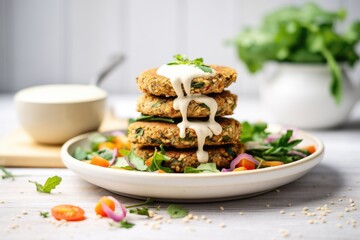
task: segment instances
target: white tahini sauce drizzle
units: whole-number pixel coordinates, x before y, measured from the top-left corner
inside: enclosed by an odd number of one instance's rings
[[[193,129],[196,133],[198,140],[197,158],[200,163],[204,163],[208,162],[208,153],[203,148],[206,137],[212,137],[213,134],[218,135],[222,132],[222,128],[220,124],[215,121],[215,117],[218,106],[214,99],[205,95],[197,94],[190,94],[191,83],[194,78],[211,76],[215,76],[216,72],[212,68],[212,73],[207,73],[196,67],[191,65],[163,65],[157,70],[157,74],[169,78],[174,89],[177,95],[173,105],[174,109],[180,110],[182,117],[182,121],[177,125],[180,130],[180,137],[185,138],[185,130],[189,128]],[[187,118],[187,113],[188,105],[192,100],[206,104],[210,109],[210,113],[209,120],[205,122],[201,121],[189,121]],[[186,95],[182,92],[184,87]]]

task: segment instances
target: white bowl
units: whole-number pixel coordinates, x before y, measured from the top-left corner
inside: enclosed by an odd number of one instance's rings
[[[163,174],[122,170],[101,167],[80,161],[72,157],[76,147],[90,148],[90,144],[87,139],[90,134],[85,134],[74,138],[66,142],[61,149],[61,154],[62,160],[66,167],[88,182],[118,194],[138,198],[143,198],[150,197],[155,199],[176,201],[179,202],[204,202],[224,200],[236,198],[242,198],[257,195],[274,189],[278,187],[289,183],[303,176],[321,161],[324,155],[324,147],[321,141],[313,135],[299,130],[296,134],[299,138],[303,139],[302,145],[314,145],[316,148],[316,152],[298,161],[280,166],[255,170],[239,172],[196,174]]]
[[[60,84],[58,85],[45,85],[32,87],[19,91],[15,96],[15,104],[18,117],[20,123],[27,133],[37,142],[49,144],[61,144],[73,137],[86,132],[97,130],[102,122],[105,110],[105,104],[107,93],[103,90],[95,86],[89,85],[84,85]]]

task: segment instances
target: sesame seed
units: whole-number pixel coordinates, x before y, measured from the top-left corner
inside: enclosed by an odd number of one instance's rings
[[[345,208],[345,212],[350,212],[350,209],[349,208]]]
[[[340,198],[337,200],[341,202],[344,201]]]
[[[222,206],[220,206],[220,210],[223,211],[224,211],[224,207]]]
[[[341,229],[342,227],[342,225],[340,224],[336,224],[337,227]]]
[[[286,212],[284,210],[280,210],[280,214],[285,214]]]
[[[264,205],[268,208],[270,207],[270,204],[268,204]]]
[[[308,211],[309,210],[308,207],[304,207],[303,210],[304,211]]]
[[[314,224],[316,222],[313,220],[308,220],[309,225],[310,224]]]
[[[199,216],[195,215],[193,217],[194,220],[199,220]]]
[[[274,190],[278,193],[280,192],[280,189],[278,189]]]
[[[296,216],[296,213],[295,212],[291,212],[290,215],[292,216]]]
[[[291,207],[293,205],[290,203],[288,203],[288,207]]]
[[[354,203],[354,201],[351,197],[349,200],[350,203]]]
[[[239,212],[239,215],[244,215],[244,212]]]
[[[6,202],[4,200],[0,200],[0,204],[4,204]]]
[[[193,214],[188,214],[187,217],[189,219],[193,219]]]
[[[212,220],[210,219],[205,220],[208,222],[206,223],[210,223],[208,224],[212,223]]]
[[[219,225],[221,228],[225,228],[227,226],[223,223],[222,223]]]

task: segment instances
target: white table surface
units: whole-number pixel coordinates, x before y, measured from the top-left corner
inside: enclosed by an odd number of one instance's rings
[[[199,216],[200,220],[192,220],[185,222],[181,219],[172,219],[169,224],[165,209],[169,203],[165,202],[155,203],[152,208],[160,206],[158,213],[163,219],[153,218],[151,219],[132,215],[127,219],[137,225],[131,229],[121,229],[110,227],[107,219],[100,219],[95,216],[93,208],[100,197],[106,195],[116,196],[119,200],[126,204],[138,203],[138,200],[118,196],[85,182],[67,169],[8,168],[16,176],[15,180],[0,180],[0,239],[194,239],[356,239],[360,239],[360,216],[358,208],[360,203],[360,104],[354,110],[348,123],[337,129],[317,131],[310,131],[324,141],[326,152],[323,161],[304,177],[292,183],[271,192],[252,198],[223,202],[190,204],[180,204],[189,210],[192,215]],[[80,222],[61,223],[50,218],[41,218],[39,211],[50,211],[51,207],[59,204],[72,204],[81,206],[86,212],[87,220]],[[0,95],[0,137],[9,133],[18,127],[11,95]],[[261,108],[257,100],[240,97],[238,107],[234,117],[240,120],[272,120]],[[130,117],[135,115],[135,96],[111,96],[109,103],[115,110],[116,115],[120,117]],[[27,181],[32,180],[43,183],[48,177],[55,175],[61,176],[64,181],[50,194],[36,193],[35,186]],[[211,219],[211,223],[200,218],[204,215],[207,219]]]

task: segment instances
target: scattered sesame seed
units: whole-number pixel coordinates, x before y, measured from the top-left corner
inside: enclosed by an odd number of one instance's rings
[[[183,222],[186,223],[190,222],[189,221],[189,219],[187,218],[183,218]]]
[[[347,189],[350,191],[352,191],[352,188],[350,187]]]
[[[166,222],[166,223],[171,224],[172,223],[171,219],[167,219]]]
[[[188,214],[187,217],[189,219],[193,219],[193,214]]]
[[[207,218],[207,216],[203,215],[201,217],[202,220],[206,220]]]
[[[222,223],[219,225],[221,228],[225,228],[227,226],[223,223]]]
[[[336,224],[337,227],[341,229],[342,227],[342,225],[340,224]]]
[[[199,220],[200,219],[199,216],[195,215],[193,217],[194,220]]]
[[[296,216],[296,213],[295,212],[291,212],[290,215],[292,216]]]
[[[153,210],[150,210],[148,211],[149,215],[150,218],[154,217],[155,213]]]
[[[27,213],[24,209],[21,213],[23,215],[27,215],[28,213],[28,211]]]
[[[4,200],[0,200],[0,204],[4,204],[6,202]]]
[[[292,205],[292,203],[288,203],[288,207],[291,207]]]
[[[350,203],[354,203],[354,201],[351,197],[349,200]]]
[[[212,223],[212,220],[210,219],[205,220],[208,222],[206,223],[210,223],[208,224]]]
[[[309,210],[308,207],[304,207],[303,210],[304,211],[308,211]]]
[[[220,206],[220,210],[223,211],[224,211],[224,207],[222,206]]]
[[[285,214],[286,212],[284,210],[280,210],[280,214]]]
[[[332,200],[330,203],[331,205],[335,205],[335,204]]]
[[[11,229],[15,229],[19,227],[19,225],[18,224],[14,224],[10,226]]]
[[[345,208],[345,212],[350,212],[350,209],[349,208]]]
[[[344,201],[340,198],[337,200],[341,202]]]
[[[270,204],[268,204],[264,205],[268,208],[270,207]]]
[[[313,220],[308,220],[309,225],[310,224],[314,224],[316,222]]]
[[[151,225],[151,228],[154,230],[158,230],[160,228],[158,224],[154,223]]]
[[[239,215],[244,215],[244,212],[239,212]]]
[[[280,192],[280,189],[278,189],[274,190],[278,193]]]

